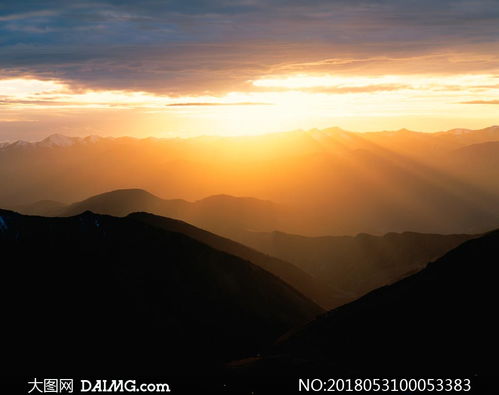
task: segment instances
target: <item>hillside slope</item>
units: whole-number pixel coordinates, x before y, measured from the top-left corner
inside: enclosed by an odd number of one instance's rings
[[[494,375],[497,340],[497,324],[495,314],[497,307],[497,284],[499,253],[499,231],[495,231],[481,237],[464,243],[416,274],[393,285],[376,290],[358,300],[327,313],[304,327],[285,336],[261,358],[250,363],[240,363],[239,372],[263,373],[270,375],[284,374],[317,377],[324,375],[364,377],[469,377]]]
[[[346,303],[347,299],[340,293],[335,291],[334,287],[331,283],[323,281],[319,278],[314,278],[297,266],[265,254],[244,245],[198,228],[187,223],[169,218],[154,215],[147,213],[132,213],[127,217],[137,221],[143,222],[156,227],[169,231],[183,234],[208,245],[211,247],[251,262],[256,265],[277,276],[307,297],[326,309],[330,309]]]
[[[338,291],[343,290],[343,295],[350,295],[350,301],[355,299],[372,290],[399,280],[424,268],[427,263],[438,258],[464,242],[478,236],[463,234],[450,235],[428,234],[410,232],[398,233],[389,233],[383,236],[360,234],[356,236],[337,236],[307,237],[279,232],[266,233],[242,232],[235,239],[258,250],[294,264],[313,277],[332,284]]]
[[[254,264],[210,247],[180,233],[166,231],[129,218],[116,218],[86,212],[78,216],[66,218],[47,218],[23,216],[12,212],[0,210],[0,245],[3,277],[2,296],[7,302],[2,317],[7,324],[5,336],[10,340],[4,355],[12,361],[10,369],[25,369],[27,364],[36,369],[65,368],[79,373],[129,369],[135,372],[149,373],[163,369],[206,369],[227,360],[253,352],[295,326],[306,322],[323,310],[282,281]],[[45,360],[47,354],[64,355],[64,358]]]

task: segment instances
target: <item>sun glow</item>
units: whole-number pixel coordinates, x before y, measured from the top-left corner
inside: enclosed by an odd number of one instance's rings
[[[272,88],[298,89],[317,88],[324,88],[365,87],[367,91],[371,87],[392,85],[414,89],[423,88],[431,89],[434,88],[453,88],[460,87],[463,89],[473,89],[488,88],[495,89],[499,88],[499,80],[497,75],[489,74],[469,74],[448,76],[444,75],[439,76],[433,75],[391,75],[369,76],[345,76],[323,75],[301,75],[265,77],[251,81],[252,85],[259,87]]]
[[[65,86],[59,82],[55,81],[50,81],[27,78],[17,78],[13,79],[0,79],[0,97],[9,98],[7,97],[24,98],[34,95],[47,94],[57,91],[64,90]]]
[[[14,112],[23,110],[27,120],[33,118],[30,112],[43,111],[44,115],[57,111],[76,111],[81,108],[90,111],[133,111],[136,117],[140,117],[145,134],[159,134],[166,130],[179,136],[197,134],[236,135],[259,134],[301,128],[319,128],[337,125],[358,130],[371,130],[375,128],[408,127],[423,130],[433,130],[441,128],[441,124],[434,124],[434,118],[450,119],[464,126],[480,126],[477,121],[487,124],[491,123],[490,106],[474,104],[496,100],[499,94],[499,79],[497,75],[487,74],[472,74],[447,76],[421,75],[345,76],[333,75],[301,75],[264,76],[251,81],[247,90],[220,95],[180,96],[175,97],[138,91],[75,89],[63,81],[22,78],[0,80],[0,100],[2,104],[2,119],[18,119],[19,115]]]

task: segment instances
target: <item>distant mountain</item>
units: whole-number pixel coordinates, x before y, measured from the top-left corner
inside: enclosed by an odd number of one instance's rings
[[[130,217],[120,218],[98,215],[88,212],[69,218],[48,218],[24,216],[0,209],[0,248],[2,256],[4,283],[2,287],[4,335],[9,341],[2,353],[9,361],[9,371],[25,372],[28,366],[40,372],[57,366],[68,372],[130,371],[150,374],[155,371],[207,371],[226,360],[254,352],[274,340],[284,332],[313,318],[322,310],[281,280],[252,263],[213,248],[181,233],[165,230]],[[62,358],[46,359],[48,354]]]
[[[499,230],[476,239],[468,241],[445,255],[420,272],[393,285],[376,290],[356,301],[336,309],[282,338],[275,346],[263,353],[262,357],[237,364],[239,374],[250,374],[255,378],[259,373],[269,376],[288,375],[298,377],[440,377],[479,378],[483,376],[495,377],[496,371],[494,361],[497,339],[497,321],[494,313],[497,309],[497,287],[499,252]]]
[[[131,213],[142,211],[186,221],[195,225],[223,235],[230,235],[235,229],[260,230],[271,230],[280,228],[280,223],[285,217],[285,212],[283,208],[271,202],[252,198],[236,197],[225,195],[212,196],[195,202],[190,202],[180,199],[164,200],[146,191],[138,189],[126,189],[107,192],[70,205],[59,212],[59,216],[69,216],[76,215],[88,210],[97,213],[118,216],[124,216]]]
[[[438,258],[464,242],[478,236],[465,234],[449,235],[427,234],[409,232],[399,233],[389,233],[383,236],[375,236],[367,234],[360,234],[354,237],[346,236],[307,237],[276,232],[268,233],[241,232],[235,239],[260,251],[294,264],[315,278],[328,283],[338,292],[351,301],[374,289],[397,281],[424,268],[427,263]]]
[[[41,148],[48,148],[67,147],[72,146],[78,144],[84,144],[95,143],[104,138],[99,136],[93,135],[85,137],[71,137],[56,133],[51,135],[40,141],[34,142],[29,142],[21,140],[16,141],[7,143],[0,143],[0,149],[4,149]]]
[[[147,213],[133,213],[127,217],[168,231],[181,233],[220,251],[222,251],[248,261],[262,268],[278,277],[293,287],[307,297],[326,309],[330,309],[346,303],[347,300],[343,294],[336,292],[330,281],[324,281],[319,277],[314,278],[297,266],[265,254],[241,244],[198,228],[184,222]]]
[[[335,151],[340,147],[343,149],[347,148],[351,150],[360,149],[387,149],[391,151],[406,155],[412,158],[426,159],[430,156],[441,154],[450,150],[457,149],[472,144],[493,141],[499,141],[499,126],[494,126],[478,130],[474,130],[459,128],[441,132],[425,133],[409,130],[404,128],[394,131],[377,131],[360,133],[344,131],[338,128],[331,128],[313,132],[318,136],[322,136],[321,141],[326,144]]]
[[[446,168],[451,169],[470,184],[476,185],[479,189],[479,193],[486,191],[495,195],[498,195],[499,186],[494,180],[498,178],[499,160],[499,141],[488,141],[486,142],[479,142],[452,150],[441,158],[443,164]]]
[[[465,129],[460,128],[454,129],[444,132],[435,133],[436,138],[443,138],[449,140],[454,140],[460,143],[465,145],[476,144],[491,141],[495,141],[499,140],[499,125],[494,125],[489,127],[477,130],[473,130]]]
[[[125,189],[121,190],[117,190],[93,196],[80,202],[74,203],[64,208],[59,214],[63,216],[71,216],[80,214],[86,211],[90,211],[101,214],[106,214],[116,216],[125,216],[133,212],[141,211],[145,211],[162,215],[177,217],[186,210],[190,203],[181,199],[171,200],[164,200],[146,191],[139,189]]]
[[[499,142],[493,141],[492,142],[488,142],[470,145],[456,150],[450,153],[450,155],[453,159],[458,160],[462,163],[464,171],[469,170],[465,167],[468,166],[480,167],[485,171],[489,165],[491,169],[499,163]]]
[[[300,130],[289,132],[258,136],[223,137],[209,136],[198,137],[187,139],[187,144],[180,145],[198,144],[229,143],[232,149],[238,150],[241,143],[246,146],[256,144],[263,140],[269,140],[273,143],[285,143],[284,151],[293,154],[301,154],[314,151],[323,144],[349,144],[351,149],[366,148],[367,144],[375,143],[387,148],[394,144],[407,142],[416,143],[416,148],[424,148],[417,142],[424,143],[434,142],[426,146],[431,149],[446,143],[449,148],[491,141],[499,141],[499,124],[476,130],[462,128],[456,128],[444,131],[430,133],[414,131],[406,129],[363,132],[348,131],[338,127],[332,127],[324,129],[312,129],[308,131]],[[129,137],[112,138],[93,135],[82,137],[73,137],[55,133],[39,141],[30,142],[22,140],[7,142],[0,142],[0,149],[39,148],[48,148],[65,147],[103,142],[130,143],[142,141],[148,143],[152,142],[165,143],[174,142],[178,145],[181,142],[177,139],[155,138],[138,139]],[[305,144],[306,150],[302,149]]]
[[[75,137],[70,137],[59,134],[54,134],[50,136],[35,144],[40,147],[66,147],[80,142],[82,139]]]
[[[193,202],[189,202],[182,199],[162,199],[144,190],[138,189],[123,189],[103,193],[69,205],[51,201],[41,201],[31,204],[11,207],[22,214],[46,216],[74,216],[86,211],[117,216],[125,216],[134,212],[147,212],[155,214],[184,220],[209,230],[215,231],[220,234],[231,234],[235,229],[272,230],[280,227],[280,223],[285,220],[286,212],[284,208],[274,203],[253,198],[239,197],[224,195],[213,196]]]
[[[51,136],[37,143],[17,142],[0,147],[0,184],[9,186],[0,190],[0,207],[9,208],[41,200],[74,202],[112,190],[137,188],[149,191],[158,196],[197,202],[200,212],[193,211],[182,219],[213,230],[214,222],[219,233],[223,224],[228,228],[239,224],[231,222],[237,210],[245,228],[260,231],[277,230],[311,236],[367,233],[381,235],[389,232],[452,233],[481,233],[499,225],[499,185],[492,181],[499,177],[499,166],[487,166],[480,155],[459,155],[458,151],[474,144],[499,142],[499,127],[493,127],[472,131],[460,129],[436,133],[423,133],[407,130],[355,133],[335,128],[239,137],[205,137],[186,139],[148,139]],[[270,201],[287,208],[286,214],[278,217],[278,226],[274,214],[259,204]],[[255,208],[243,211],[255,203],[248,200],[228,201],[223,196],[256,197],[262,214],[255,215]],[[202,207],[213,207],[213,202],[218,204],[217,213],[211,218]],[[205,196],[219,196],[212,201],[200,202]],[[219,220],[225,212],[228,219]]]

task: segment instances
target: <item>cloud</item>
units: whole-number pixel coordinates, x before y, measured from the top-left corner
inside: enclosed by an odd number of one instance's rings
[[[459,104],[499,104],[499,100],[474,100],[472,101],[468,101],[462,102]]]
[[[38,11],[28,12],[15,14],[0,15],[0,22],[13,21],[31,18],[33,18],[51,16],[57,15],[58,14],[54,11],[48,10],[42,10]]]
[[[10,123],[29,122],[37,122],[36,120],[19,118],[4,118],[0,117],[0,123]]]
[[[173,95],[222,95],[229,91],[250,89],[247,81],[262,75],[283,72],[370,74],[375,73],[440,73],[497,71],[499,67],[499,10],[496,0],[443,0],[439,1],[361,0],[310,0],[306,2],[295,0],[223,0],[161,1],[157,0],[127,1],[104,0],[97,2],[76,0],[71,2],[26,0],[21,2],[8,2],[0,8],[0,74],[7,76],[31,75],[40,78],[58,78],[78,88],[133,90]]]
[[[413,89],[412,85],[406,84],[373,84],[375,85],[353,86],[327,86],[321,87],[299,88],[300,91],[311,93],[338,94],[365,93],[383,92],[392,91],[402,90],[407,89]]]
[[[272,103],[260,102],[234,102],[230,103],[216,102],[180,102],[182,103],[177,103],[167,104],[167,106],[253,106],[272,105]]]

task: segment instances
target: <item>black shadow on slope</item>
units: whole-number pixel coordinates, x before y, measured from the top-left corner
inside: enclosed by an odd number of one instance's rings
[[[249,383],[243,379],[252,376],[254,384],[251,390],[268,388],[269,383],[294,383],[293,390],[297,388],[297,378],[362,377],[430,377],[439,378],[454,377],[483,379],[489,385],[497,375],[495,359],[497,355],[497,291],[499,252],[499,231],[493,231],[479,238],[468,241],[448,253],[420,272],[395,284],[374,291],[356,301],[326,313],[304,327],[288,334],[256,360],[233,363],[231,370],[240,383]],[[260,382],[254,379],[260,376]]]
[[[265,254],[239,243],[196,227],[182,221],[142,212],[130,214],[128,218],[154,226],[170,232],[178,232],[201,242],[215,249],[222,251],[253,263],[267,271],[277,276],[307,297],[325,309],[331,309],[347,302],[346,300],[336,295],[333,289],[327,283],[313,277],[298,267],[285,261]]]
[[[49,218],[24,216],[0,209],[0,249],[2,256],[2,283],[4,338],[7,344],[3,351],[11,373],[33,371],[72,374],[127,372],[137,375],[157,372],[201,374],[209,374],[225,361],[247,355],[252,355],[288,330],[313,318],[323,310],[272,274],[249,262],[212,248],[180,233],[163,230],[129,218],[116,218],[87,212],[70,218]]]

